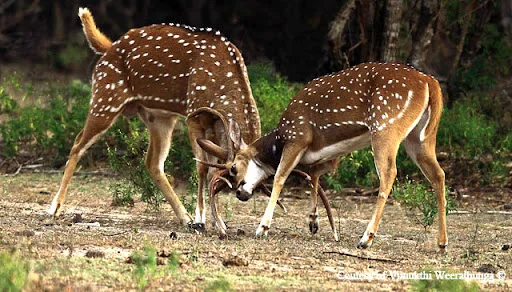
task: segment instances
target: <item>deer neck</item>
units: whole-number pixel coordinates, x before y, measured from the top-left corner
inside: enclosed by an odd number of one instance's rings
[[[252,159],[256,165],[264,170],[268,174],[274,174],[280,162],[284,145],[284,141],[280,139],[277,133],[277,129],[256,140],[252,145],[252,149],[257,149],[257,152],[253,155]]]

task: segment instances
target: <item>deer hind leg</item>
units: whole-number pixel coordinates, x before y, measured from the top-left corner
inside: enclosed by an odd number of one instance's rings
[[[312,234],[316,234],[319,228],[319,223],[317,205],[318,200],[317,199],[318,191],[319,177],[316,173],[312,172],[311,177],[312,181],[311,202],[311,211],[308,218],[309,222],[309,229]]]
[[[114,122],[119,114],[119,113],[104,112],[101,116],[95,116],[91,114],[89,116],[84,127],[75,138],[74,144],[70,152],[68,160],[66,164],[64,174],[57,192],[53,199],[48,212],[50,215],[57,216],[60,214],[61,208],[65,200],[67,190],[77,164],[87,149],[91,147],[96,142],[98,138],[102,136]]]
[[[380,181],[379,192],[377,203],[373,216],[358,244],[356,248],[366,248],[371,246],[376,233],[377,232],[387,198],[390,192],[397,173],[396,166],[396,157],[399,145],[393,137],[396,135],[384,134],[382,135],[372,137],[372,146],[374,153],[375,164]]]
[[[189,138],[194,155],[197,159],[202,161],[217,162],[215,157],[213,155],[209,155],[204,151],[201,148],[197,143],[197,139],[204,138],[211,141],[215,141],[215,135],[224,129],[218,129],[224,127],[220,120],[214,122],[205,117],[208,120],[194,119],[188,120],[188,132]],[[206,209],[205,194],[207,183],[212,177],[216,169],[207,166],[200,162],[196,162],[196,166],[198,178],[197,203],[196,204],[193,228],[201,232],[205,231],[206,215]],[[219,145],[226,145],[222,141]],[[217,220],[212,220],[213,224],[215,224]],[[211,128],[212,124],[214,125],[215,129]],[[220,218],[219,214],[216,215]]]
[[[256,231],[256,236],[267,236],[272,220],[273,214],[280,194],[286,180],[292,171],[296,166],[302,157],[305,151],[304,148],[294,144],[287,144],[283,150],[281,160],[275,174],[271,196],[263,217]]]
[[[437,160],[435,152],[435,135],[427,138],[423,142],[413,132],[404,140],[404,144],[406,151],[411,158],[415,162],[432,185],[437,198],[437,202],[439,225],[438,244],[441,251],[445,251],[448,244],[446,225],[446,209],[445,186],[445,174]]]
[[[308,218],[309,222],[309,229],[312,234],[316,234],[319,228],[319,223],[318,216],[319,216],[317,207],[319,186],[319,180],[320,176],[336,168],[338,164],[338,158],[330,161],[320,164],[312,166],[310,171],[312,183],[311,202],[311,211]]]
[[[182,224],[186,225],[191,223],[192,219],[182,204],[178,196],[177,196],[164,173],[164,162],[168,155],[171,145],[173,131],[177,120],[177,116],[165,117],[161,117],[155,116],[150,113],[144,112],[141,117],[149,130],[150,136],[150,140],[146,160],[146,166],[151,176],[158,187],[162,192],[175,213]]]

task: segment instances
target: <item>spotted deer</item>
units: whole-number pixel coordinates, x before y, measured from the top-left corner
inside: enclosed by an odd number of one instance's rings
[[[92,96],[85,126],[77,136],[70,153],[59,189],[50,206],[49,214],[58,215],[65,198],[66,192],[76,166],[83,154],[113,123],[122,114],[128,117],[138,115],[149,129],[150,139],[146,160],[146,165],[150,174],[181,222],[186,225],[194,222],[194,228],[203,229],[205,222],[205,184],[209,170],[207,166],[197,162],[198,184],[198,198],[194,219],[186,210],[165,176],[164,163],[170,148],[173,131],[179,116],[187,117],[188,133],[194,155],[199,159],[209,161],[218,161],[198,147],[197,140],[206,139],[221,146],[228,158],[233,159],[237,147],[230,138],[227,130],[230,124],[235,124],[244,141],[252,142],[261,135],[259,115],[252,95],[244,61],[238,49],[217,31],[174,24],[161,24],[131,29],[114,43],[99,31],[88,8],[79,8],[79,14],[85,35],[91,48],[100,55],[92,76]]]
[[[438,245],[443,251],[447,245],[444,173],[437,161],[435,152],[436,136],[442,109],[442,95],[438,82],[432,77],[424,74],[408,66],[392,63],[364,63],[340,72],[318,78],[310,82],[293,98],[284,112],[277,127],[271,132],[255,141],[238,152],[233,162],[224,165],[233,177],[238,197],[246,200],[251,197],[255,186],[268,177],[275,174],[270,201],[256,231],[256,235],[267,235],[271,222],[276,202],[288,176],[297,165],[309,166],[313,184],[311,195],[312,200],[309,221],[310,230],[314,233],[318,229],[317,188],[320,176],[336,167],[339,156],[371,145],[374,155],[374,161],[380,181],[379,194],[375,211],[357,246],[361,248],[368,248],[372,244],[382,216],[384,206],[396,176],[396,157],[400,142],[404,145],[407,152],[431,183],[437,196],[439,223]]]

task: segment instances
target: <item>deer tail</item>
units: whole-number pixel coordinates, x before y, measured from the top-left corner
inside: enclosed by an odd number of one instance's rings
[[[426,136],[432,136],[430,135],[436,136],[443,107],[443,98],[441,89],[439,83],[436,79],[432,78],[432,82],[428,82],[429,94],[429,99],[428,103],[431,111],[430,115],[431,117],[429,123],[426,128],[425,133]]]
[[[97,28],[93,17],[91,13],[88,8],[83,8],[79,8],[78,16],[80,17],[82,24],[84,33],[89,44],[92,50],[96,53],[102,55],[112,46],[112,41],[107,37]]]

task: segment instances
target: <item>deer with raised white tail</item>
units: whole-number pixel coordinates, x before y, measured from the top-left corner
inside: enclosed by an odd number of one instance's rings
[[[320,176],[336,167],[339,156],[368,146],[372,147],[377,172],[380,180],[379,193],[376,209],[358,244],[358,248],[367,248],[372,244],[382,216],[384,206],[396,176],[396,157],[400,142],[404,145],[407,153],[415,162],[432,185],[437,196],[439,220],[438,244],[443,251],[447,245],[445,201],[445,175],[437,160],[435,150],[436,136],[442,109],[442,94],[437,80],[408,66],[391,63],[364,63],[340,72],[315,79],[306,85],[292,100],[283,114],[277,128],[239,151],[234,160],[224,165],[233,177],[237,191],[237,197],[247,200],[251,197],[255,186],[271,175],[275,175],[270,201],[256,231],[257,236],[266,235],[269,229],[277,199],[288,176],[297,165],[309,166],[313,184],[311,210],[309,217],[309,226],[312,234],[318,229],[317,188]]]
[[[87,8],[80,8],[79,14],[86,37],[92,49],[101,56],[95,67],[92,77],[92,96],[87,120],[83,129],[77,136],[69,157],[59,189],[50,206],[49,214],[58,215],[65,198],[67,189],[76,166],[83,154],[114,122],[121,114],[131,117],[137,114],[149,129],[150,139],[146,160],[146,165],[150,174],[181,222],[186,225],[194,222],[195,227],[203,230],[205,222],[205,186],[209,170],[207,166],[197,162],[198,182],[198,196],[195,219],[187,212],[165,176],[164,163],[169,151],[173,132],[178,116],[187,116],[188,134],[195,157],[206,161],[217,162],[217,158],[208,155],[197,145],[196,140],[206,139],[219,145],[232,161],[237,150],[228,134],[229,123],[235,123],[244,141],[252,142],[260,136],[260,121],[255,102],[252,95],[244,61],[238,49],[224,37],[210,28],[203,29],[175,24],[154,25],[130,30],[113,43],[97,29],[93,17]]]

